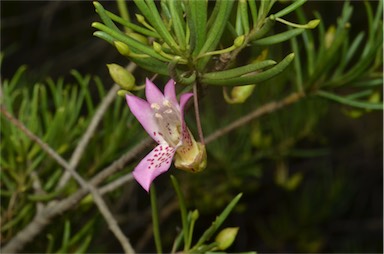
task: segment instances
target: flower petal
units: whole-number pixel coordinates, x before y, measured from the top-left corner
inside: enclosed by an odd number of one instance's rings
[[[127,103],[131,111],[149,135],[158,143],[163,143],[165,142],[162,136],[158,134],[159,132],[159,128],[157,124],[153,115],[153,111],[148,102],[136,96],[127,94],[126,97]]]
[[[137,182],[148,192],[151,184],[154,179],[159,175],[167,171],[168,171],[175,153],[175,149],[171,147],[166,144],[161,144],[156,147],[138,164],[134,170],[133,175]]]
[[[172,79],[171,78],[165,86],[164,91],[164,97],[170,101],[174,106],[178,105],[178,102],[176,96],[175,85],[175,81]]]
[[[164,99],[164,95],[163,94],[156,85],[147,78],[146,81],[146,85],[145,90],[146,98],[148,102],[150,105],[154,103],[161,105]]]
[[[182,94],[180,98],[180,108],[181,118],[183,122],[184,120],[184,109],[186,104],[193,95],[192,93],[184,93],[186,94]]]

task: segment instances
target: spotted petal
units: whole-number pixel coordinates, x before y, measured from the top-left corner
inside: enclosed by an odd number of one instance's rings
[[[182,94],[180,98],[180,110],[182,123],[184,123],[184,110],[185,106],[189,100],[193,95],[192,93],[184,93],[186,94]]]
[[[130,109],[133,114],[138,120],[149,135],[158,143],[163,143],[165,142],[163,138],[159,135],[155,135],[159,132],[159,128],[153,116],[153,111],[147,101],[133,95],[126,94],[126,98],[127,102]]]
[[[156,147],[138,164],[134,170],[133,175],[137,182],[148,192],[151,184],[154,179],[161,174],[168,171],[175,153],[175,149],[171,147],[166,144],[161,144]]]

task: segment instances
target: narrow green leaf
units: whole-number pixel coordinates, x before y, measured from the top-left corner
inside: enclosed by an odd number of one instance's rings
[[[171,254],[172,252],[172,254],[176,252],[176,251],[179,247],[183,238],[183,231],[180,231],[177,237],[176,237],[172,246]]]
[[[187,217],[187,211],[184,198],[179,185],[176,178],[172,175],[170,175],[172,183],[177,195],[179,203],[182,220],[182,224],[183,228],[182,227],[184,239],[184,244],[185,248],[189,237],[189,230],[188,232],[189,227]]]
[[[115,39],[113,37],[106,33],[102,31],[97,31],[93,33],[93,35],[103,40],[104,40],[112,45],[114,45],[114,43]]]
[[[193,54],[194,56],[198,55],[206,40],[207,11],[208,5],[207,7],[208,1],[197,1],[191,0],[186,2],[187,4],[186,9],[187,7],[187,16],[189,24],[194,24],[189,28],[194,28],[194,31],[191,29],[191,38],[194,38],[194,42],[190,43],[194,45],[193,50]]]
[[[240,5],[240,1],[238,1],[236,14],[235,27],[236,32],[237,36],[243,35],[244,33],[242,22],[242,17]]]
[[[356,87],[366,87],[364,88],[371,87],[382,86],[383,84],[383,80],[381,76],[380,78],[370,79],[364,79],[361,81],[357,81],[351,84],[351,86]]]
[[[247,0],[239,0],[238,4],[240,9],[241,21],[244,32],[244,34],[248,34],[250,30],[249,25],[248,9]]]
[[[259,29],[257,31],[255,26],[254,29],[255,30],[252,30],[249,36],[249,41],[251,42],[255,40],[259,39],[265,36],[272,28],[275,22],[276,21],[269,18],[266,18],[264,25]]]
[[[121,17],[125,20],[129,22],[130,20],[130,18],[128,10],[126,3],[126,1],[124,0],[116,0],[117,2],[118,9]]]
[[[315,66],[313,74],[308,78],[308,84],[313,84],[317,82],[321,75],[332,69],[337,62],[338,58],[336,57],[335,56],[340,49],[341,46],[344,41],[347,37],[347,29],[343,29],[344,32],[335,37],[335,39],[328,49],[326,49],[324,53],[320,54],[320,52]]]
[[[20,66],[12,77],[12,78],[9,83],[9,89],[14,90],[21,79],[22,75],[24,74],[27,69],[27,66],[25,65],[21,65],[23,66]]]
[[[374,57],[378,51],[382,48],[382,41],[379,40],[375,41],[375,45],[368,51],[368,55],[362,56],[361,55],[359,61],[356,61],[355,65],[351,68],[349,68],[347,73],[341,76],[337,77],[336,77],[331,81],[324,85],[331,86],[341,86],[353,81],[358,78],[370,69],[374,60]]]
[[[147,46],[127,36],[119,31],[118,32],[111,29],[100,23],[96,22],[95,21],[92,25],[92,26],[108,34],[115,39],[124,43],[133,48],[132,49],[132,50],[136,49],[139,53],[143,53],[162,61],[168,61],[168,60],[154,51],[153,48]],[[148,58],[147,61],[148,63]]]
[[[76,249],[79,250],[88,248],[90,239],[89,241],[88,238],[92,239],[92,228],[94,225],[95,219],[93,218],[89,220],[88,221],[83,227],[82,225],[81,229],[72,237],[71,238],[68,243],[68,246],[72,248],[72,246],[81,242],[81,245]],[[57,253],[63,253],[64,251],[64,249],[62,248],[58,250]],[[78,252],[73,252],[76,253],[80,253]],[[85,236],[85,241],[84,239]]]
[[[294,37],[290,39],[292,49],[295,55],[294,63],[296,78],[295,82],[296,80],[297,91],[299,92],[303,92],[303,79],[301,66],[300,59],[300,55],[298,43],[296,37]]]
[[[163,20],[167,20],[165,21],[168,22],[172,19],[172,16],[169,7],[168,9],[168,5],[170,1],[168,0],[160,0],[160,4],[161,10],[160,14],[162,18],[163,16]]]
[[[72,252],[75,253],[87,253],[87,250],[92,240],[92,236],[90,235],[88,235],[81,243],[79,247],[78,247]]]
[[[102,5],[98,2],[94,1],[93,3],[96,9],[96,10],[104,24],[111,29],[116,31],[120,31],[119,30],[118,28],[108,16],[106,13],[106,12]]]
[[[226,79],[230,78],[239,77],[242,75],[256,71],[276,64],[276,62],[272,60],[266,60],[264,61],[258,62],[253,64],[249,64],[245,66],[240,67],[231,69],[230,70],[220,71],[216,72],[206,73],[202,75],[202,79]]]
[[[205,42],[202,48],[199,53],[200,54],[210,51],[215,49],[220,40],[226,26],[227,21],[231,12],[234,1],[217,1],[215,5],[218,5],[218,10],[216,18],[214,22],[213,20],[212,26],[207,33],[207,37]],[[198,60],[198,70],[202,71],[204,69],[210,58],[211,57],[204,57]]]
[[[218,14],[220,10],[220,6],[216,1],[214,8],[211,13],[211,14],[208,19],[207,26],[208,31],[213,26]]]
[[[130,59],[142,68],[149,71],[163,75],[168,75],[168,68],[166,64],[156,59],[151,59],[149,62],[147,57],[146,59],[137,58]]]
[[[361,91],[345,96],[345,98],[352,100],[355,100],[361,98],[366,97],[370,95],[371,95],[374,90],[373,89],[370,89]]]
[[[351,99],[328,92],[324,91],[317,91],[316,94],[327,99],[332,100],[341,104],[359,108],[374,110],[383,110],[383,104],[381,103],[374,103],[358,101]]]
[[[304,32],[306,30],[301,28],[297,28],[295,29],[289,30],[285,32],[284,32],[274,35],[264,38],[257,40],[252,42],[252,44],[260,46],[265,46],[280,43],[284,41],[288,40]]]
[[[94,81],[96,85],[98,92],[99,98],[100,100],[104,98],[106,95],[106,91],[102,81],[101,81],[100,77],[96,76],[94,77]]]
[[[11,221],[6,222],[8,223],[3,224],[1,228],[1,232],[5,232],[9,229],[14,227],[20,222],[26,218],[29,214],[33,213],[32,209],[34,204],[32,203],[27,203],[22,207],[20,211],[17,211],[17,212]]]
[[[145,1],[141,0],[134,0],[134,1],[136,5],[145,17],[149,22],[155,29],[161,37],[175,53],[180,53],[179,48],[177,44],[169,32],[161,17],[155,4],[153,0],[149,0]]]
[[[181,4],[181,1],[167,1],[169,5],[169,9],[171,17],[172,17],[172,24],[176,37],[181,49],[184,50],[186,49],[186,39],[185,28],[185,22],[183,16],[183,12]]]
[[[31,194],[27,196],[28,200],[35,202],[44,202],[49,201],[56,198],[64,192],[64,188],[62,188],[56,191],[51,192],[44,194]]]
[[[234,208],[240,199],[242,195],[242,193],[240,193],[233,199],[211,225],[203,234],[199,239],[195,246],[191,249],[193,250],[204,243],[208,240],[209,240],[222,224],[223,223]]]
[[[71,232],[71,227],[70,222],[69,220],[65,220],[63,235],[62,244],[61,250],[56,253],[68,252],[69,242],[69,240]]]
[[[233,1],[219,1],[215,3],[218,5],[218,12],[215,20],[211,28],[208,32],[208,37],[200,53],[204,53],[208,51],[210,51],[216,47],[220,39],[225,27],[226,22],[232,9]]]
[[[49,178],[48,178],[44,184],[43,190],[44,189],[46,191],[51,191],[55,186],[55,185],[57,182],[63,171],[61,169],[59,170],[55,170],[51,173]]]
[[[257,23],[257,10],[256,1],[252,0],[247,0],[247,2],[248,2],[252,18],[253,26],[254,27],[255,27]]]
[[[244,85],[255,84],[269,79],[272,78],[280,73],[287,68],[289,64],[290,64],[294,57],[294,53],[291,53],[283,59],[283,60],[273,67],[267,70],[260,73],[257,73],[253,75],[248,75],[234,78],[224,79],[202,79],[202,82],[206,84],[212,85],[225,86],[235,86],[233,85],[239,86]]]
[[[46,253],[49,254],[53,253],[53,249],[55,241],[54,240],[54,236],[53,238],[52,234],[47,234],[48,242]]]
[[[295,10],[306,2],[308,0],[297,0],[295,1],[287,7],[280,11],[273,15],[277,18],[282,17]]]
[[[355,54],[360,45],[363,40],[364,36],[364,31],[361,31],[356,37],[353,41],[351,45],[351,46],[347,47],[349,48],[347,54],[345,58],[345,60],[347,63],[351,60],[352,60],[353,55]]]
[[[125,26],[130,29],[134,31],[150,37],[159,38],[161,37],[156,33],[148,29],[137,25],[127,21],[116,15],[108,11],[106,11],[106,14],[114,21],[120,24]]]

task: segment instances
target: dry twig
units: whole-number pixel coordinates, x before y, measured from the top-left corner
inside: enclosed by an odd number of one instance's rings
[[[93,135],[98,125],[109,106],[114,100],[116,96],[116,92],[120,89],[118,85],[114,84],[114,85],[110,90],[99,106],[94,115],[86,131],[82,137],[80,141],[72,155],[69,161],[69,166],[74,169],[76,168],[85,150],[85,149]],[[56,189],[59,189],[65,186],[65,184],[69,181],[70,177],[69,171],[65,171],[58,184]],[[128,71],[133,72],[137,65],[132,62],[127,67]]]
[[[4,252],[16,252],[22,248],[45,228],[53,218],[72,208],[75,205],[91,190],[83,188],[65,199],[51,202],[23,229],[1,250]],[[233,130],[261,116],[275,111],[286,106],[294,103],[300,100],[304,95],[300,93],[294,93],[279,101],[267,103],[254,111],[223,128],[216,131],[208,136],[205,141],[207,143],[211,142]],[[147,137],[133,148],[91,179],[88,184],[94,187],[98,185],[115,172],[124,167],[124,165],[133,159],[147,148],[153,141],[151,138]],[[119,187],[124,183],[132,180],[131,175],[127,175],[123,180],[116,180],[101,188],[103,194]],[[45,150],[48,154],[49,149]]]
[[[119,227],[116,221],[96,188],[91,184],[87,182],[58,154],[47,144],[43,141],[37,136],[33,133],[19,121],[15,118],[2,106],[1,109],[1,113],[12,123],[18,128],[22,131],[32,140],[39,144],[42,149],[53,158],[70,173],[83,189],[87,190],[91,193],[98,208],[104,217],[110,229],[114,234],[121,244],[126,253],[135,253],[129,241],[123,233]],[[19,250],[20,247],[16,245],[11,245],[12,241],[4,247],[3,252],[11,252]],[[40,207],[40,213],[37,213],[35,218],[39,216],[42,212]],[[16,249],[12,249],[13,246]],[[24,241],[26,240],[24,237]]]

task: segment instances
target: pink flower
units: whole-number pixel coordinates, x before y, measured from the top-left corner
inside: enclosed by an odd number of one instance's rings
[[[181,95],[179,104],[176,97],[175,86],[175,82],[171,79],[166,85],[163,93],[147,78],[145,90],[147,101],[133,95],[127,94],[126,97],[129,108],[141,124],[146,131],[158,144],[136,167],[133,172],[133,175],[139,184],[148,192],[152,181],[159,175],[167,171],[170,167],[173,158],[176,154],[177,165],[182,169],[197,171],[202,170],[201,166],[196,168],[196,159],[200,162],[205,155],[205,148],[202,152],[201,145],[196,142],[186,125],[184,119],[184,108],[189,99],[194,95],[191,93],[186,93]]]

